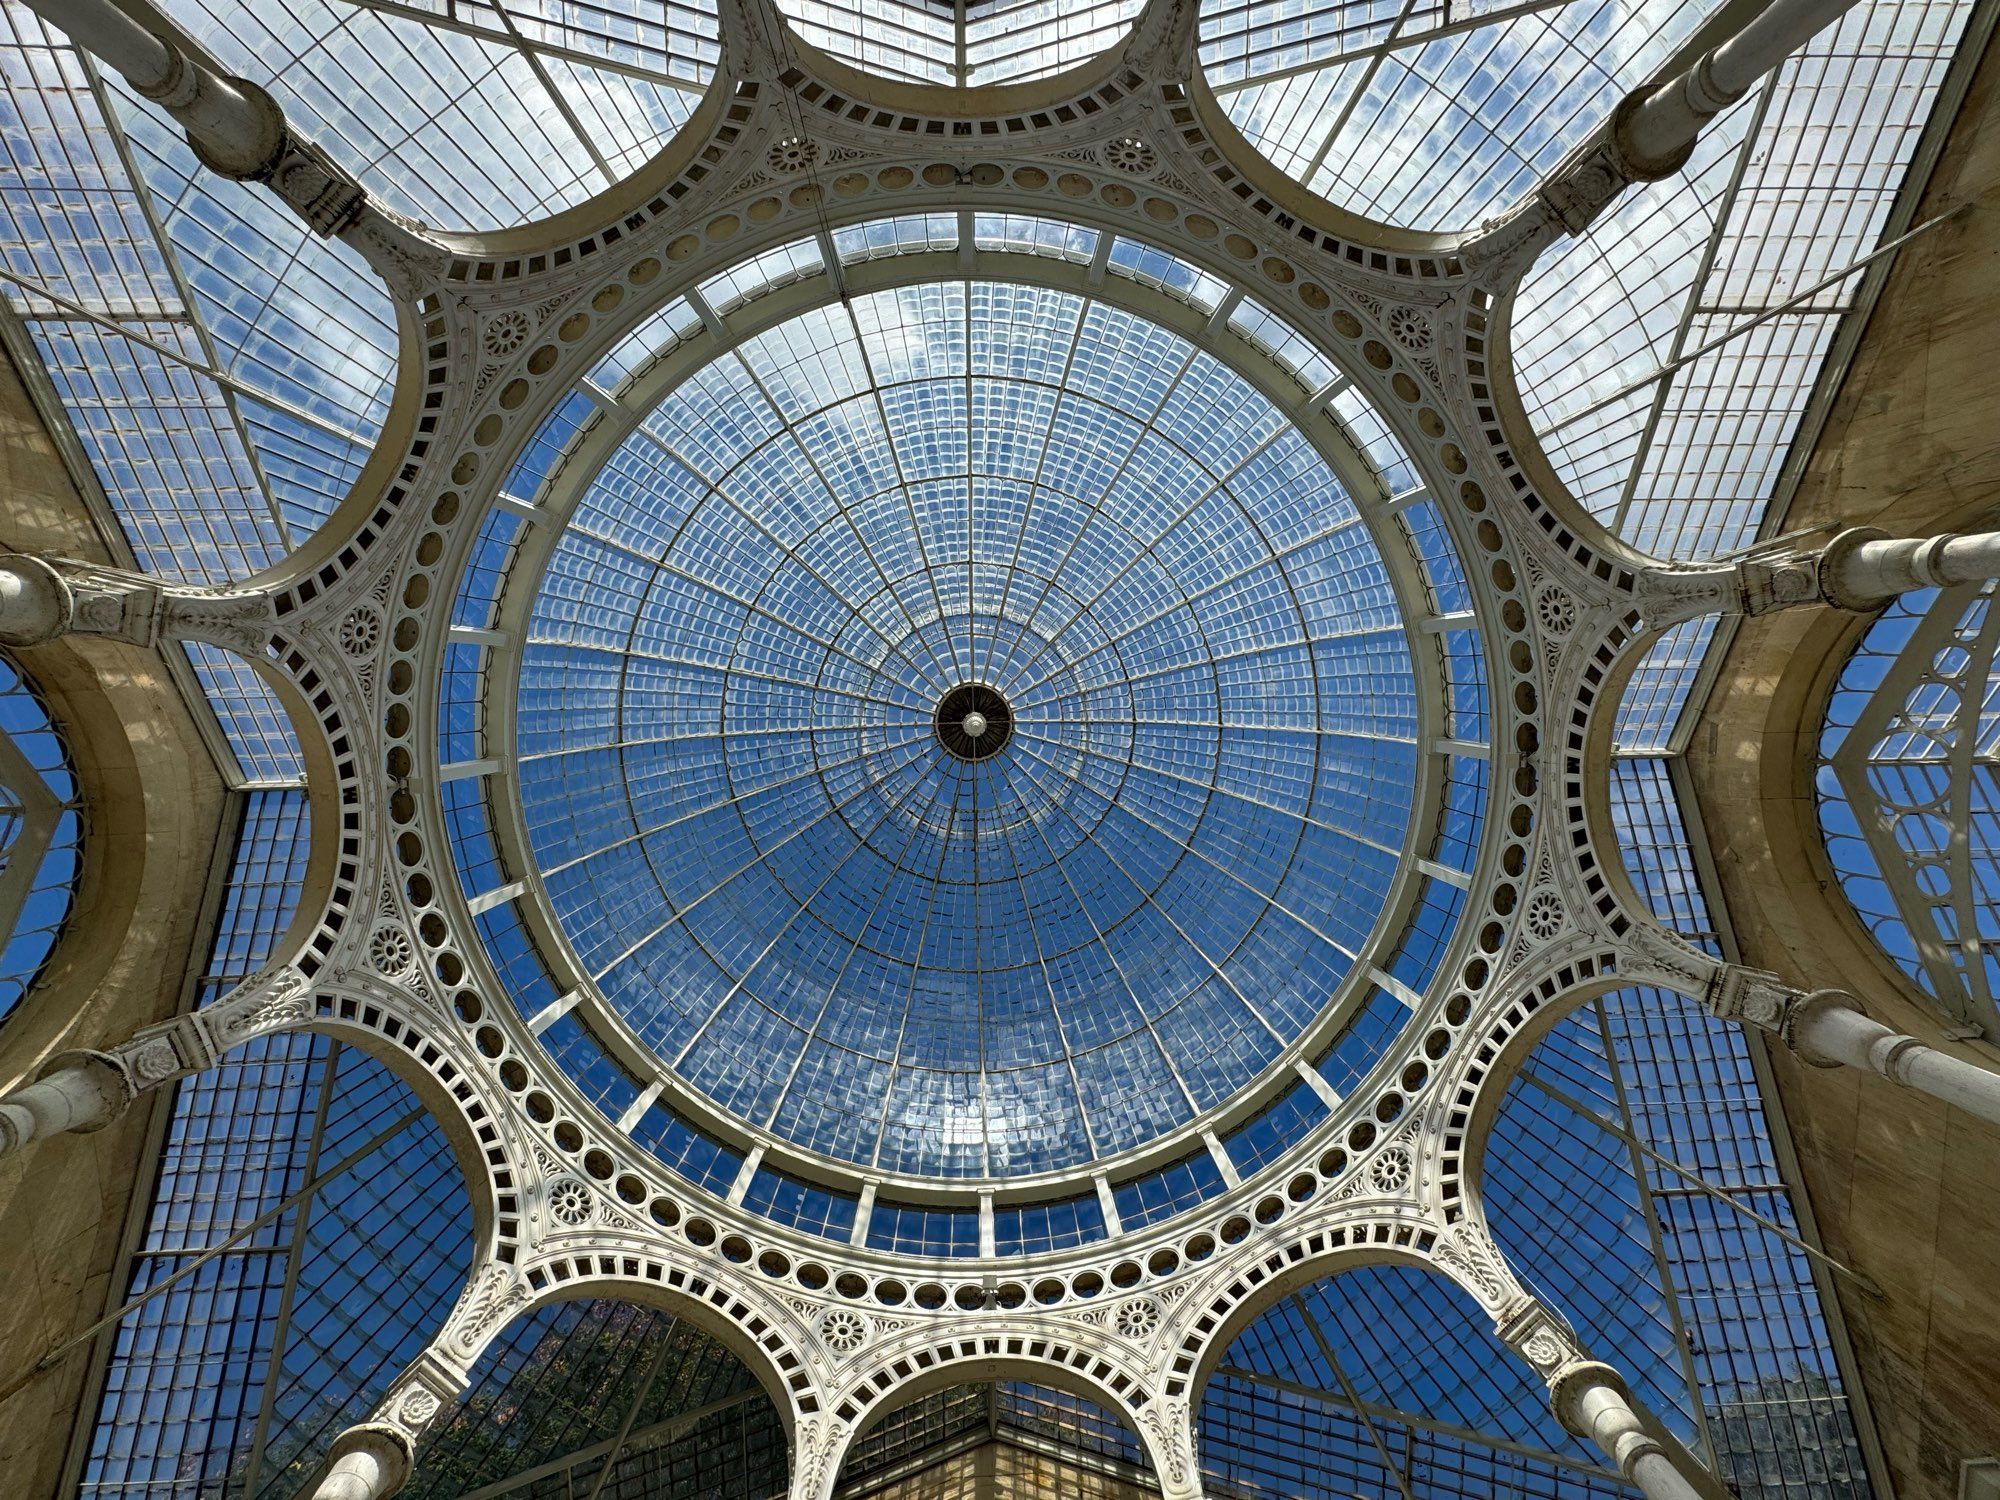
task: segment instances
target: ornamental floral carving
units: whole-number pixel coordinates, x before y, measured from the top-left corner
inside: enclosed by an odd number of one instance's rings
[[[242,1002],[229,1010],[221,1025],[225,1035],[231,1041],[262,1030],[300,1023],[311,1018],[312,1008],[308,983],[301,973],[287,968],[248,985]]]
[[[499,1266],[488,1266],[474,1284],[458,1313],[456,1329],[449,1342],[460,1352],[470,1354],[478,1349],[488,1331],[523,1306],[527,1302],[528,1291],[525,1285],[514,1280],[508,1270]]]

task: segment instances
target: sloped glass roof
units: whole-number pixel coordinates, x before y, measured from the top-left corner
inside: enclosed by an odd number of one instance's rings
[[[1467,230],[1516,204],[1635,87],[1659,69],[1714,7],[1713,3],[1631,4],[1621,0],[1478,0],[1471,5],[1421,0],[1203,0],[1199,22],[1199,54],[1204,76],[1238,130],[1277,168],[1340,206],[1390,224],[1421,230]]]
[[[1553,465],[1577,499],[1607,525],[1646,551],[1685,559],[1729,552],[1755,540],[1842,316],[1857,304],[1864,278],[1837,275],[1876,249],[1972,8],[1971,0],[1872,0],[1820,33],[1703,132],[1686,169],[1660,182],[1633,187],[1586,235],[1551,248],[1520,289],[1513,327],[1517,382]]]
[[[898,0],[779,0],[779,8],[803,39],[831,55],[883,76],[921,83],[969,86],[1030,81],[1085,62],[1122,40],[1141,7],[1141,0]]]
[[[1415,675],[1387,567],[1346,488],[1265,395],[1179,335],[1108,304],[1043,287],[957,281],[873,294],[793,318],[701,369],[652,410],[585,489],[541,581],[522,654],[516,733],[524,816],[549,901],[583,968],[643,1046],[727,1111],[813,1152],[894,1171],[968,1178],[1043,1171],[1138,1147],[1233,1097],[1341,996],[1377,925],[1409,830],[1418,759]],[[984,743],[966,735],[967,690],[979,693]]]
[[[607,0],[580,6],[545,0],[290,0],[282,6],[243,0],[173,0],[164,8],[229,72],[265,82],[295,128],[356,174],[389,208],[443,228],[488,230],[531,221],[583,201],[623,178],[662,147],[688,118],[720,59],[714,6],[706,0]]]

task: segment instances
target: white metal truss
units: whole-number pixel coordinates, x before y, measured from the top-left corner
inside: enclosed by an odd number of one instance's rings
[[[1233,155],[1214,102],[1192,88],[1193,7],[1149,3],[1127,45],[1031,91],[994,96],[871,85],[792,38],[763,0],[734,0],[721,11],[721,63],[686,132],[634,176],[561,216],[493,236],[443,236],[390,214],[279,120],[268,157],[241,169],[369,258],[404,311],[402,360],[385,434],[350,499],[307,549],[235,590],[166,589],[110,570],[61,569],[69,625],[146,641],[201,637],[245,655],[282,687],[311,767],[313,871],[285,957],[223,999],[55,1074],[17,1097],[7,1127],[24,1136],[81,1124],[271,1031],[313,1028],[383,1058],[437,1115],[463,1166],[475,1216],[475,1268],[449,1320],[364,1425],[337,1442],[328,1496],[386,1494],[505,1323],[551,1301],[607,1295],[661,1307],[715,1335],[757,1374],[791,1436],[794,1500],[827,1500],[854,1438],[897,1403],[964,1381],[1029,1380],[1082,1393],[1131,1425],[1168,1500],[1200,1494],[1192,1416],[1233,1338],[1277,1299],[1344,1268],[1381,1261],[1432,1270],[1465,1291],[1550,1390],[1561,1419],[1652,1495],[1701,1494],[1691,1460],[1635,1411],[1588,1344],[1522,1285],[1485,1230],[1478,1166],[1499,1102],[1534,1043],[1579,1005],[1614,988],[1656,984],[1787,1036],[1813,1031],[1843,1004],[1713,960],[1660,929],[1625,876],[1607,806],[1612,721],[1624,681],[1659,632],[1687,618],[1841,599],[1895,571],[1854,537],[1828,547],[1787,541],[1704,568],[1671,566],[1632,550],[1580,513],[1541,460],[1502,354],[1513,291],[1540,248],[1592,221],[1638,173],[1612,133],[1598,136],[1517,212],[1472,234],[1368,237],[1259,192]],[[670,1172],[590,1103],[506,1000],[457,878],[441,794],[439,699],[455,587],[511,466],[542,418],[647,316],[759,252],[884,216],[971,210],[1062,219],[1160,247],[1261,302],[1377,411],[1407,451],[1463,560],[1489,682],[1491,791],[1482,843],[1437,980],[1368,1077],[1295,1147],[1200,1208],[1077,1250],[925,1261],[786,1229]],[[518,621],[505,615],[477,643],[502,654],[518,645]],[[885,283],[932,273],[915,258],[866,268]],[[708,353],[741,335],[710,308]],[[679,1106],[703,1114],[693,1090],[662,1073]]]

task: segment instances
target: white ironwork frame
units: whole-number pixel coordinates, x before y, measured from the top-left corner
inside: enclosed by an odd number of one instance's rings
[[[1976,780],[2000,777],[2000,753],[1981,739],[2000,642],[2000,608],[1993,602],[1991,585],[1964,584],[1942,590],[1888,667],[1826,764],[1831,771],[1910,938],[1937,1005],[1952,1023],[1971,1035],[2000,1036],[2000,1012],[1987,970],[1981,931],[1985,924],[1972,845]],[[1939,796],[1927,805],[1895,798],[1880,773],[1898,768],[1943,774]],[[1947,832],[1941,859],[1929,860],[1898,836],[1898,824],[1906,817]],[[1943,876],[1943,890],[1927,892],[1919,883],[1920,863]],[[1961,629],[1968,611],[1982,597],[1988,603],[1971,632]]]
[[[63,815],[79,804],[75,795],[66,800],[56,794],[10,733],[0,729],[0,826],[10,828],[12,836],[0,851],[0,944],[8,940],[18,927],[28,898],[35,890],[45,858],[54,843]],[[61,741],[51,720],[47,731]],[[31,692],[24,678],[21,691]]]
[[[363,1047],[395,1069],[440,1121],[464,1169],[474,1212],[475,1265],[457,1307],[365,1425],[335,1444],[337,1472],[386,1492],[506,1321],[555,1300],[608,1295],[661,1307],[714,1334],[756,1374],[790,1434],[795,1500],[827,1500],[853,1438],[894,1405],[948,1384],[1020,1378],[1084,1394],[1131,1426],[1169,1500],[1201,1493],[1191,1419],[1234,1337],[1279,1297],[1344,1268],[1384,1262],[1430,1270],[1462,1288],[1551,1391],[1558,1413],[1653,1494],[1715,1488],[1667,1438],[1648,1432],[1582,1338],[1525,1288],[1494,1246],[1481,1210],[1480,1161],[1500,1099],[1536,1041],[1579,1005],[1614,988],[1656,985],[1787,1036],[1819,1000],[1695,950],[1659,927],[1623,870],[1607,805],[1612,723],[1623,683],[1658,632],[1698,614],[1753,612],[1832,597],[1819,546],[1779,541],[1743,557],[1691,568],[1643,556],[1579,513],[1541,460],[1504,359],[1510,296],[1539,250],[1598,214],[1636,174],[1609,135],[1592,142],[1518,211],[1469,235],[1366,234],[1261,195],[1191,77],[1193,7],[1151,0],[1124,47],[1034,89],[995,94],[868,83],[791,38],[765,0],[732,0],[722,8],[723,63],[687,130],[637,175],[557,218],[495,235],[440,235],[390,215],[279,122],[276,152],[254,170],[323,233],[339,233],[377,268],[404,309],[403,365],[384,438],[349,499],[313,544],[237,589],[171,589],[107,569],[66,568],[76,627],[138,640],[205,639],[245,654],[275,681],[328,770],[310,783],[318,883],[280,960],[224,998],[52,1075],[35,1108],[79,1118],[203,1067],[252,1036],[305,1027]],[[689,1185],[637,1148],[554,1068],[502,994],[461,895],[439,804],[437,691],[455,585],[500,482],[538,421],[646,314],[744,256],[851,217],[973,207],[1070,218],[1156,244],[1257,297],[1366,396],[1409,453],[1464,559],[1489,672],[1492,782],[1484,839],[1438,979],[1367,1080],[1283,1157],[1196,1209],[1095,1245],[1041,1255],[926,1261],[802,1235]]]

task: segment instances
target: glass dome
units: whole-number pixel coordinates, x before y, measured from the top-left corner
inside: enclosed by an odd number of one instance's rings
[[[1388,908],[1418,783],[1416,680],[1387,567],[1345,488],[1277,407],[1216,357],[1132,312],[1050,287],[955,281],[875,293],[794,317],[701,368],[660,402],[584,486],[538,586],[522,650],[516,729],[522,812],[545,900],[590,982],[640,1046],[735,1119],[811,1152],[884,1171],[960,1178],[1013,1176],[1069,1167],[1150,1143],[1238,1094],[1340,997]]]

